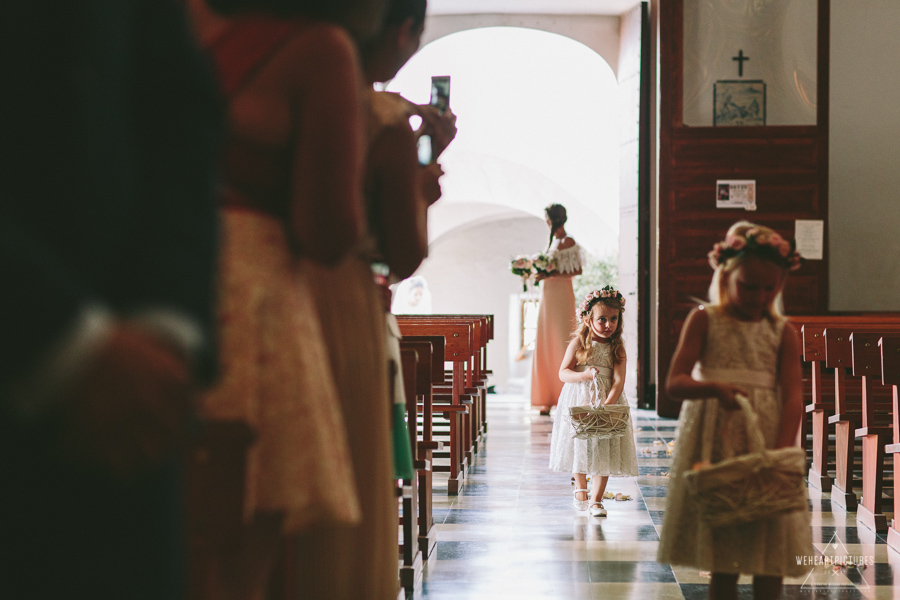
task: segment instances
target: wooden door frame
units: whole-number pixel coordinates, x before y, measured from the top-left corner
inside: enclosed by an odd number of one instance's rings
[[[658,232],[656,298],[657,333],[656,348],[657,413],[661,416],[676,417],[681,403],[667,397],[664,391],[665,378],[677,338],[670,333],[674,322],[671,307],[665,306],[673,285],[666,272],[669,248],[672,241],[671,228],[665,225],[669,220],[669,200],[674,191],[673,180],[676,136],[683,138],[685,133],[690,137],[716,136],[711,128],[685,128],[683,121],[683,86],[684,0],[659,0],[657,4],[659,12],[659,137],[658,190],[656,210],[656,223]],[[816,159],[817,217],[825,219],[827,233],[830,58],[830,0],[817,0],[817,124],[812,127],[770,127],[755,128],[756,132],[730,132],[736,138],[745,138],[755,134],[763,138],[780,136],[814,138]],[[827,312],[828,290],[827,264],[828,256],[826,243],[824,260],[816,272],[818,284],[816,312]]]

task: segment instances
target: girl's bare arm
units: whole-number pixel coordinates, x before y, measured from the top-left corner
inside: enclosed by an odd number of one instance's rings
[[[626,370],[626,360],[623,347],[623,357],[615,362],[613,368],[612,384],[606,399],[602,402],[605,405],[617,404],[619,399],[623,392],[625,382]]]
[[[708,328],[708,316],[703,309],[694,309],[689,315],[682,329],[680,338],[672,359],[666,382],[666,392],[672,397],[678,399],[697,399],[718,398],[726,408],[735,409],[737,405],[734,399],[736,393],[747,393],[741,388],[725,382],[711,381],[697,381],[691,375],[694,365],[702,355]]]
[[[576,353],[580,345],[579,339],[575,338],[569,343],[559,370],[559,377],[562,382],[567,383],[576,383],[584,381],[589,381],[593,376],[594,370],[589,368],[584,371],[576,371],[575,369],[577,360]]]
[[[785,325],[780,352],[780,383],[782,398],[782,412],[779,431],[775,444],[776,448],[788,447],[796,444],[796,438],[803,413],[801,361],[800,363],[801,346],[797,335],[793,328]]]

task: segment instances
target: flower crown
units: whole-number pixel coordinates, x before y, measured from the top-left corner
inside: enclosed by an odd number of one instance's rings
[[[589,315],[594,305],[603,298],[616,298],[624,308],[625,303],[625,298],[620,292],[611,286],[607,285],[601,289],[588,293],[578,308],[578,316],[580,320]]]
[[[744,255],[748,253],[770,261],[786,269],[793,270],[800,268],[803,259],[796,250],[794,241],[787,241],[777,233],[764,232],[757,226],[746,231],[745,237],[732,234],[728,235],[724,241],[715,243],[712,250],[708,254],[709,263],[714,270],[731,258]]]

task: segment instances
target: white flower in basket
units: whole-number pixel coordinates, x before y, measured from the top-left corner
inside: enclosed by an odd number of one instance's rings
[[[804,476],[806,468],[806,454],[801,448],[791,447],[766,451],[763,434],[759,428],[757,417],[746,397],[740,395],[736,398],[746,418],[746,427],[751,453],[710,464],[718,403],[709,400],[704,416],[704,433],[701,449],[701,465],[684,474],[686,490],[699,509],[699,517],[712,527],[718,527],[770,518],[779,514],[808,509]]]
[[[604,405],[600,403],[596,375],[590,382],[591,403],[587,405],[571,407],[569,411],[570,422],[574,431],[574,437],[582,439],[609,439],[623,436],[627,430],[630,407],[626,405]]]

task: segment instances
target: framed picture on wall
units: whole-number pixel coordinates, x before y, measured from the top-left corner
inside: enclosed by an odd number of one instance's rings
[[[766,124],[766,84],[761,80],[719,80],[714,85],[714,126],[762,126]]]

